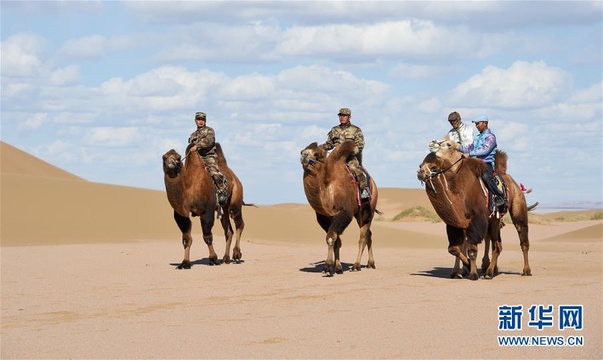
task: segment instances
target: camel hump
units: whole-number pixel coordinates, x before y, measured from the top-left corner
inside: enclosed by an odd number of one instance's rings
[[[506,174],[507,168],[507,162],[508,156],[506,152],[499,150],[498,150],[495,155],[495,165],[496,167],[495,171],[499,174]]]
[[[218,160],[218,165],[219,167],[223,166],[227,166],[227,161],[224,155],[224,153],[220,144],[221,143],[216,142],[215,145],[215,149]]]
[[[355,154],[357,151],[357,147],[354,141],[348,140],[338,145],[331,153],[328,157],[332,160],[340,160],[341,158],[346,159],[351,155]]]

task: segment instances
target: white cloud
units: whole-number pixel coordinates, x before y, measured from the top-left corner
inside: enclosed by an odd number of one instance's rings
[[[36,75],[40,68],[43,62],[41,58],[46,42],[42,36],[30,33],[20,33],[10,37],[1,43],[1,51],[2,59],[1,64],[2,76],[17,77],[30,77]]]
[[[488,66],[479,74],[472,76],[466,81],[458,85],[454,90],[454,102],[466,104],[475,107],[506,108],[520,108],[544,106],[558,100],[570,90],[572,83],[571,74],[559,68],[549,66],[542,61],[534,62],[516,61],[507,70],[494,66]]]
[[[49,76],[49,82],[54,85],[62,86],[67,85],[73,85],[77,84],[80,80],[80,69],[78,65],[70,65],[65,67],[54,70]]]
[[[37,113],[29,115],[25,120],[19,121],[18,128],[19,130],[23,130],[27,131],[31,130],[35,130],[41,127],[45,123],[47,122],[48,117],[48,113]]]
[[[419,65],[404,63],[396,65],[390,72],[390,76],[398,79],[411,80],[426,79],[438,77],[458,72],[459,71],[458,66],[424,65]]]
[[[86,58],[90,59],[97,58],[104,58],[107,54],[108,41],[104,36],[98,35],[93,35],[91,36],[83,37],[75,39],[71,39],[66,42],[59,51],[59,54],[69,57],[78,58]]]
[[[580,89],[571,96],[569,100],[575,103],[596,103],[601,104],[603,101],[603,82],[599,82],[594,84],[590,87],[585,89]]]
[[[135,127],[94,127],[85,136],[85,142],[91,146],[119,147],[132,146],[138,142],[140,138],[140,129]]]

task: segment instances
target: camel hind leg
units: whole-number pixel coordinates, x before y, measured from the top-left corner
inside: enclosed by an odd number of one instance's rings
[[[498,270],[497,264],[498,258],[502,251],[502,244],[500,232],[500,220],[492,219],[489,224],[488,234],[485,239],[486,243],[485,250],[487,253],[488,249],[488,242],[491,242],[492,248],[492,258],[486,270],[484,277],[486,279],[492,279],[495,275]]]
[[[238,207],[231,208],[230,213],[231,218],[234,222],[235,230],[235,244],[233,250],[233,260],[238,263],[242,258],[242,254],[240,246],[240,242],[243,230],[244,230],[245,224],[243,220],[241,208],[240,206]]]
[[[225,251],[224,255],[222,259],[222,263],[229,264],[231,259],[230,256],[230,251],[232,243],[233,234],[233,230],[232,225],[230,221],[230,218],[227,213],[226,215],[222,216],[220,220],[222,227],[224,231],[225,241]]]
[[[524,211],[523,207],[513,208],[510,209],[511,218],[519,237],[521,250],[522,250],[524,263],[523,264],[522,276],[530,276],[532,275],[528,256],[530,245],[528,234],[529,229],[528,226],[528,216],[527,205]]]
[[[184,256],[182,262],[177,267],[177,269],[191,269],[190,255],[190,251],[192,244],[193,240],[191,234],[192,223],[189,217],[181,216],[174,210],[173,216],[182,234],[182,244],[184,248]]]
[[[376,268],[372,248],[372,233],[370,229],[374,212],[373,208],[370,206],[362,206],[359,210],[355,217],[360,228],[360,235],[358,243],[358,251],[356,260],[350,271],[361,271],[361,266],[360,264],[365,247],[368,247],[368,252],[369,258],[367,264],[367,268]]]

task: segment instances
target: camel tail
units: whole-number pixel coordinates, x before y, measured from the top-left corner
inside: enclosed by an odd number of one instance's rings
[[[506,152],[499,150],[496,152],[495,159],[495,164],[496,168],[495,171],[499,174],[506,174],[507,168],[507,159],[508,157]]]
[[[382,215],[385,214],[377,209],[375,209],[375,213],[377,213],[378,215]]]
[[[242,205],[244,206],[248,206],[259,207],[253,203],[247,203],[243,201]]]
[[[537,202],[529,206],[528,207],[528,211],[531,211],[535,209],[539,204],[539,202]]]

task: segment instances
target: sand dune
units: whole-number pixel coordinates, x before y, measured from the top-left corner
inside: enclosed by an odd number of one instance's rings
[[[1,168],[1,359],[64,358],[314,358],[400,359],[404,358],[602,358],[602,264],[603,220],[530,224],[530,261],[534,277],[521,277],[522,257],[515,230],[511,224],[502,229],[503,249],[499,264],[500,274],[491,281],[449,280],[453,259],[446,251],[445,224],[422,221],[390,221],[400,211],[417,206],[432,209],[423,189],[381,189],[378,208],[385,213],[372,223],[376,268],[326,278],[320,273],[326,253],[324,234],[308,204],[284,204],[244,208],[243,261],[239,264],[207,266],[207,249],[200,236],[199,221],[194,221],[193,269],[175,272],[174,266],[182,260],[181,239],[164,192],[93,183],[60,169],[4,143],[0,143]],[[527,308],[533,304],[579,304],[585,308],[584,328],[580,331],[549,328],[539,331],[527,326]],[[499,335],[584,337],[584,346],[501,347],[496,342]],[[498,331],[497,306],[524,305],[524,330],[513,333]],[[358,228],[353,222],[343,234],[342,258],[345,271],[356,259]],[[216,249],[220,257],[225,245],[221,229],[214,227]]]

